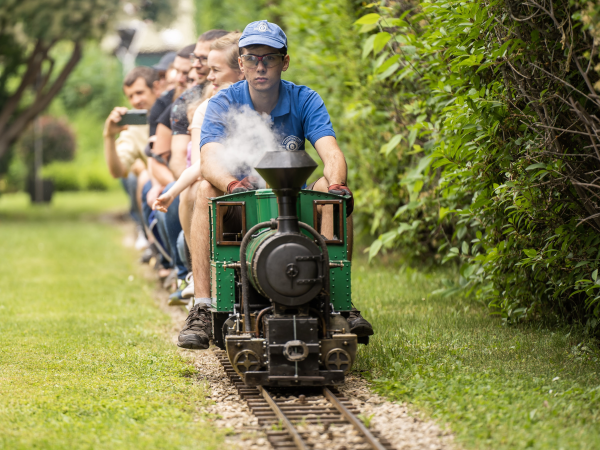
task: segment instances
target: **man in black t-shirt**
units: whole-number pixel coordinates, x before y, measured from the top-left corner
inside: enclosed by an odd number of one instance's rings
[[[188,75],[192,68],[189,56],[191,52],[195,49],[196,44],[192,44],[185,47],[177,53],[173,63],[173,67],[177,72],[176,80],[177,84],[176,88],[164,92],[156,101],[149,113],[148,120],[150,127],[150,136],[156,135],[156,129],[159,118],[168,106],[185,91]]]

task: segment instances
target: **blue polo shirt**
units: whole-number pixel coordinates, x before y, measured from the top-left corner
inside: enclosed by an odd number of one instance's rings
[[[292,150],[305,150],[305,138],[313,145],[321,138],[327,136],[335,136],[327,110],[323,101],[316,92],[305,86],[299,86],[287,81],[281,80],[278,103],[270,114],[273,125],[273,130],[281,139],[280,144],[283,149]],[[226,115],[231,107],[245,105],[254,110],[248,87],[248,83],[244,80],[236,83],[216,94],[209,102],[202,126],[200,148],[208,143],[223,141],[227,133]]]

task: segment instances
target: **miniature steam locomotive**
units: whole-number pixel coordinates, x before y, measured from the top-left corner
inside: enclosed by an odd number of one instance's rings
[[[348,258],[345,197],[331,194],[299,189],[318,165],[305,151],[278,151],[266,153],[256,168],[271,188],[228,195],[212,199],[210,207],[211,233],[211,282],[213,337],[216,345],[225,350],[235,370],[248,386],[317,386],[341,384],[355,361],[357,350],[357,335],[349,333],[348,314],[351,309],[351,263]],[[326,239],[319,230],[326,207],[333,222],[333,231]],[[234,215],[240,220],[227,220]]]

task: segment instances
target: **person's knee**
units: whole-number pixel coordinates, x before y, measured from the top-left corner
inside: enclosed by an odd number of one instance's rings
[[[328,192],[328,185],[327,181],[325,177],[321,177],[315,184],[313,188],[314,191],[324,192]]]
[[[195,182],[181,192],[180,196],[180,204],[184,206],[187,210],[191,211],[193,210],[193,206],[196,200],[199,182]]]
[[[206,180],[202,180],[200,183],[199,192],[203,195],[210,195],[211,192],[213,188],[212,184]]]
[[[217,197],[223,195],[221,191],[216,188],[209,182],[205,180],[199,181],[199,186],[197,190],[196,201],[201,200],[206,203],[208,198],[212,198]]]

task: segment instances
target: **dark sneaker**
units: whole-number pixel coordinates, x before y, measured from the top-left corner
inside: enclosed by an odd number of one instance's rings
[[[356,334],[358,338],[363,337],[367,337],[373,335],[374,333],[372,325],[365,319],[361,316],[360,311],[355,308],[353,308],[350,313],[348,318],[348,322],[350,326],[350,333]]]
[[[196,305],[191,309],[186,321],[185,325],[178,337],[178,346],[182,348],[191,349],[207,349],[209,346],[210,339],[212,339],[212,322],[211,315],[207,308],[203,305]]]

